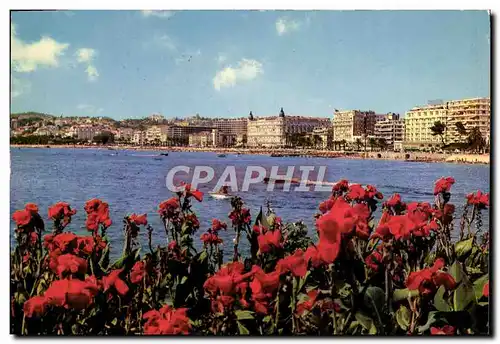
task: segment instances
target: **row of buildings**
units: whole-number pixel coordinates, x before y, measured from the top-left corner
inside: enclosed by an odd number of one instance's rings
[[[367,141],[383,141],[389,150],[438,148],[443,140],[448,143],[461,142],[464,138],[456,124],[460,121],[467,132],[477,127],[488,144],[490,140],[490,98],[474,98],[435,103],[413,108],[405,113],[404,119],[395,113],[378,114],[373,111],[351,110],[340,111],[335,109],[332,118],[289,115],[281,108],[277,116],[255,116],[251,111],[247,117],[233,118],[204,119],[198,116],[189,119],[168,121],[160,114],[153,114],[147,118],[147,124],[140,129],[136,127],[116,126],[100,121],[86,119],[84,123],[74,123],[65,118],[56,119],[51,125],[37,125],[32,133],[36,135],[50,135],[76,138],[80,140],[92,141],[96,135],[106,132],[113,134],[115,141],[142,145],[146,144],[185,145],[196,147],[217,147],[244,146],[254,148],[272,148],[310,146],[323,149],[338,147],[337,142],[344,148],[367,147]],[[438,121],[444,124],[445,129],[442,136],[434,135],[430,128]],[[15,121],[11,122],[11,129],[17,130]],[[125,126],[128,120],[124,120]]]
[[[398,114],[391,113],[384,115],[369,111],[352,110],[348,111],[335,111],[333,118],[333,136],[335,141],[344,141],[350,144],[372,138],[378,139],[383,138],[388,145],[393,146],[395,150],[406,149],[420,149],[439,148],[443,141],[449,144],[463,142],[464,138],[457,127],[457,123],[461,122],[467,133],[473,128],[478,128],[487,145],[490,143],[491,119],[490,98],[473,98],[441,102],[415,107],[405,113],[405,117],[401,118]],[[444,127],[443,135],[433,135],[431,128],[437,122],[443,123]]]

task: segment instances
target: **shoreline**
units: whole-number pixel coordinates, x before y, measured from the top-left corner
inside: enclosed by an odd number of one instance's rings
[[[357,159],[402,161],[411,162],[445,163],[464,164],[473,164],[490,165],[490,158],[489,154],[444,154],[434,153],[412,152],[399,153],[395,152],[353,152],[331,151],[312,149],[305,149],[279,148],[275,149],[243,148],[230,148],[218,147],[214,148],[204,147],[147,146],[119,145],[96,146],[90,145],[30,145],[10,144],[10,148],[57,148],[80,149],[96,149],[119,150],[150,151],[177,152],[207,152],[221,154],[264,155],[273,155],[276,157],[307,157],[330,158]]]

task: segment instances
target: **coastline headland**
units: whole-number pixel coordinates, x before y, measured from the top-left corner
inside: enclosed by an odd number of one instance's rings
[[[279,148],[274,149],[266,148],[236,148],[214,147],[187,147],[165,146],[146,146],[124,145],[23,145],[11,144],[10,148],[50,148],[95,149],[122,150],[149,151],[174,152],[209,152],[221,154],[240,154],[263,155],[270,155],[274,157],[309,157],[332,158],[357,159],[390,160],[397,160],[411,162],[459,163],[474,164],[490,164],[490,154],[451,154],[419,152],[387,152],[383,151],[377,152],[329,151],[330,150],[307,149]]]

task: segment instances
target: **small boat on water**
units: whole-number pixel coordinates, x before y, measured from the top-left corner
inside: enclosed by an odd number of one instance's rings
[[[162,160],[162,157],[153,157],[154,160]]]
[[[210,192],[209,195],[216,199],[231,199],[235,196],[228,194],[223,194],[215,192]]]
[[[287,182],[289,182],[294,185],[296,184],[300,184],[300,180],[298,178],[284,179],[277,179],[273,178],[265,177],[263,181],[267,184],[271,181],[274,181],[275,184],[283,184]]]
[[[218,154],[218,157],[223,158],[221,157],[226,157],[226,154]]]
[[[168,156],[168,153],[160,153],[161,156]]]

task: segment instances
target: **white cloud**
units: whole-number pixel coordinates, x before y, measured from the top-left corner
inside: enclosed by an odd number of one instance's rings
[[[94,49],[90,48],[81,48],[76,51],[75,54],[77,57],[77,61],[81,63],[88,63],[92,61],[96,55],[96,51]]]
[[[50,37],[44,36],[38,41],[29,43],[25,42],[18,38],[16,28],[14,24],[11,24],[11,63],[13,71],[26,73],[35,71],[39,67],[57,67],[59,64],[59,59],[65,52],[70,45],[67,43],[61,43],[56,41]]]
[[[286,18],[279,18],[276,22],[275,24],[276,30],[279,36],[295,31],[297,31],[300,29],[301,23],[298,21],[291,20]]]
[[[175,60],[175,63],[178,65],[183,63],[186,62],[191,62],[192,59],[201,55],[201,50],[198,49],[197,51],[193,52],[189,52],[183,53],[179,58],[178,56]]]
[[[171,51],[176,51],[176,49],[177,49],[173,39],[169,36],[165,34],[163,35],[154,37],[154,43],[159,46],[162,47],[164,47],[170,50]]]
[[[95,106],[87,104],[79,104],[77,107],[77,109],[82,111],[88,114],[97,114],[102,112],[103,110],[103,108],[96,108]]]
[[[79,48],[75,53],[76,58],[79,63],[88,65],[85,70],[87,77],[89,81],[96,81],[99,76],[98,70],[96,68],[93,63],[93,61],[97,55],[97,50],[90,48]]]
[[[221,53],[219,53],[217,58],[217,62],[220,64],[224,63],[227,59],[227,56],[225,54]]]
[[[175,14],[175,12],[166,10],[142,10],[142,15],[145,17],[155,17],[160,18],[167,19],[171,17]]]
[[[250,59],[243,59],[239,61],[237,67],[233,67],[229,66],[217,72],[213,80],[213,84],[215,89],[219,91],[223,87],[231,87],[235,86],[238,82],[243,81],[249,81],[255,79],[258,75],[263,74],[262,64],[258,61]]]
[[[89,81],[96,81],[99,76],[99,74],[96,68],[92,65],[88,65],[86,71],[88,78]]]
[[[15,98],[23,94],[29,93],[31,90],[31,84],[29,81],[16,78],[11,78],[11,98]]]

